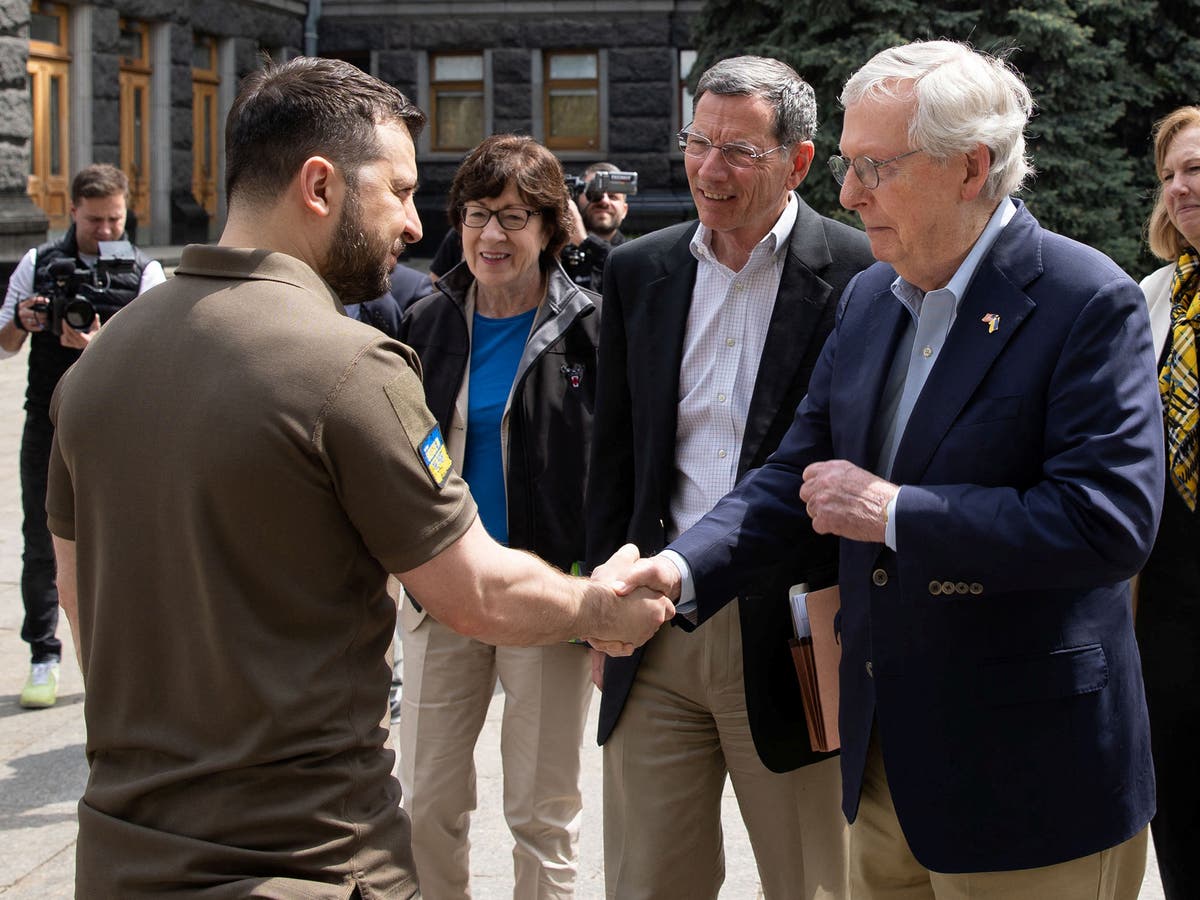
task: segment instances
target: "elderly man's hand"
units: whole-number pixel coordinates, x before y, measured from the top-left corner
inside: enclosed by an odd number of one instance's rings
[[[887,522],[886,507],[899,490],[899,487],[845,460],[831,460],[808,465],[803,474],[804,483],[800,491],[800,499],[804,502],[815,531],[824,534],[829,533],[848,539],[866,542],[884,542]]]

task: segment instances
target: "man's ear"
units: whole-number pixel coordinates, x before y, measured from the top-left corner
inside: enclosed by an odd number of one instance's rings
[[[788,173],[787,185],[789,190],[795,190],[805,178],[810,168],[815,154],[815,148],[812,141],[801,141],[788,151],[788,158],[792,167]]]
[[[986,183],[991,167],[991,152],[984,144],[977,144],[975,148],[967,153],[964,179],[962,187],[962,199],[966,201],[973,201],[980,195]]]
[[[329,160],[320,156],[314,156],[307,159],[302,165],[297,178],[302,202],[307,211],[321,217],[327,217],[333,214],[334,204],[333,194],[338,189],[334,186],[340,181],[335,165]]]

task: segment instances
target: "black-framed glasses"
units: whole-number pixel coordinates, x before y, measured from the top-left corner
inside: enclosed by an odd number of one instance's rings
[[[836,155],[829,158],[828,165],[838,186],[843,186],[847,175],[852,168],[863,187],[869,190],[873,190],[878,187],[880,180],[879,170],[883,167],[889,165],[912,155],[922,152],[922,149],[915,149],[881,161],[862,155],[852,158]]]
[[[760,160],[788,146],[786,143],[761,152],[752,146],[738,143],[714,144],[705,136],[684,130],[677,134],[679,148],[685,155],[698,159],[704,159],[712,149],[720,150],[729,166],[739,168],[751,168]]]
[[[533,211],[518,207],[508,207],[498,210],[492,210],[479,206],[463,205],[460,211],[463,224],[468,227],[479,229],[485,228],[494,215],[501,228],[507,231],[518,231],[524,229],[527,225],[530,217],[541,215],[541,211]]]

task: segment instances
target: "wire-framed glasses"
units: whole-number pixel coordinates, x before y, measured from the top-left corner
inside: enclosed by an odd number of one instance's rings
[[[852,168],[863,187],[869,190],[873,190],[878,187],[880,180],[879,169],[922,151],[921,149],[915,149],[881,161],[862,155],[853,158],[837,155],[829,157],[828,164],[837,185],[842,186],[850,169]]]
[[[704,159],[712,149],[720,150],[729,166],[740,168],[751,168],[760,160],[788,146],[786,143],[761,152],[752,146],[735,142],[722,145],[713,144],[707,137],[684,129],[677,134],[679,148],[685,155],[698,159]]]
[[[507,231],[518,231],[524,229],[527,225],[530,217],[541,215],[541,211],[533,211],[518,207],[508,207],[498,210],[490,210],[481,206],[463,205],[460,210],[463,224],[468,227],[479,229],[485,228],[494,215],[501,228]]]

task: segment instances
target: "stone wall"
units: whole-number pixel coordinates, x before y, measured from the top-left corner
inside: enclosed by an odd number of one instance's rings
[[[32,114],[26,76],[28,57],[29,7],[27,0],[0,0],[0,287],[6,288],[8,276],[26,250],[46,240],[47,219],[26,194],[31,148]]]

